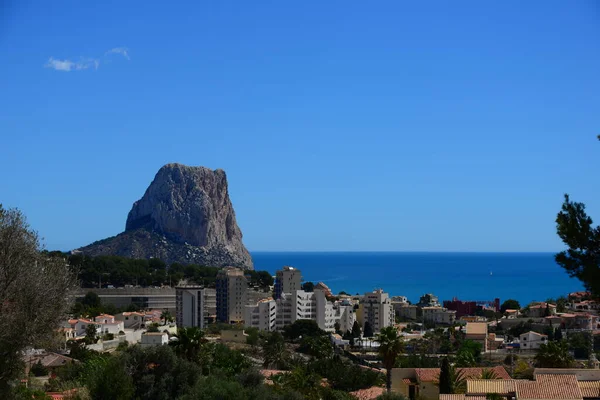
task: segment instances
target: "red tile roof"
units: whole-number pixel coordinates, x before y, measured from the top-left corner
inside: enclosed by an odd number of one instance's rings
[[[440,372],[440,368],[416,368],[415,371],[417,377],[420,382],[437,382]],[[457,372],[463,374],[464,379],[476,379],[481,377],[482,371],[486,368],[457,368]],[[487,368],[492,371],[497,375],[499,379],[511,379],[511,378],[507,371],[501,366],[495,366],[497,367]]]
[[[541,400],[550,399],[548,400],[557,399],[563,400],[580,399],[584,398],[575,375],[548,375],[536,375],[536,381],[528,381],[520,380],[516,381],[517,397],[522,400],[532,399]]]
[[[351,395],[359,400],[373,400],[385,393],[385,389],[381,387],[370,387],[372,388],[363,389],[352,392],[350,392],[350,396]]]
[[[579,381],[578,383],[583,396],[583,397],[588,398],[596,398],[600,397],[600,381]]]

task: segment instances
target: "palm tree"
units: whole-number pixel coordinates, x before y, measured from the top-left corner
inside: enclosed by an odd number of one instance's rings
[[[208,341],[204,338],[204,332],[197,327],[184,327],[178,329],[177,334],[173,336],[177,339],[169,343],[174,347],[176,354],[190,361],[198,361],[198,355],[203,344]]]
[[[383,328],[377,336],[377,340],[379,344],[378,352],[382,359],[384,368],[386,369],[386,384],[387,392],[391,393],[391,373],[396,361],[398,355],[402,353],[404,347],[402,338],[399,336],[396,328],[391,326]]]
[[[480,378],[481,379],[491,380],[500,379],[500,378],[496,373],[494,370],[485,368],[482,371]]]
[[[264,368],[268,368],[269,366],[274,365],[279,367],[287,362],[289,358],[289,355],[285,346],[285,342],[282,335],[278,332],[271,332],[262,340],[263,364]]]
[[[161,318],[164,322],[164,326],[165,325],[168,323],[173,321],[173,317],[170,311],[167,310],[163,310],[161,314]]]
[[[572,366],[574,360],[573,359],[569,352],[568,344],[565,340],[558,342],[556,341],[545,344],[541,344],[539,349],[535,357],[535,366],[539,368],[568,368]]]

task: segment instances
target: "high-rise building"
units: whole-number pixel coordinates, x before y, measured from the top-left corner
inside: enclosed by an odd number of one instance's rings
[[[297,269],[289,266],[284,266],[281,270],[276,271],[276,276],[274,288],[274,299],[276,300],[280,298],[282,293],[291,293],[294,291],[303,289],[301,288],[302,283],[301,272]]]
[[[324,291],[320,290],[316,290],[313,292],[306,292],[302,290],[297,290],[290,293],[282,293],[281,297],[276,301],[277,305],[276,312],[276,327],[279,331],[285,326],[291,324],[300,319],[308,319],[315,320],[320,328],[328,332],[333,332],[335,323],[335,311],[332,303],[327,301]]]
[[[218,272],[216,283],[216,296],[217,318],[218,322],[231,323],[239,323],[244,321],[244,311],[246,303],[247,281],[243,271],[239,268],[227,267]]]
[[[373,332],[376,333],[385,327],[392,326],[395,321],[395,317],[393,307],[388,293],[384,293],[382,289],[378,289],[371,292],[365,293],[361,300],[359,305],[360,311],[358,315],[359,321],[364,332],[365,324],[368,322],[371,327]]]
[[[181,286],[176,288],[176,321],[177,327],[197,327],[204,330],[208,322],[209,312],[207,307],[210,295],[208,292],[212,289],[206,289],[201,286]]]

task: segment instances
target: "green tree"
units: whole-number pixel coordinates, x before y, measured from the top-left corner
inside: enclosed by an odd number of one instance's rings
[[[520,310],[520,305],[518,301],[513,299],[509,299],[505,301],[504,301],[501,306],[501,312],[503,312],[504,313],[507,309],[511,309]]]
[[[206,341],[204,337],[204,332],[200,329],[196,327],[183,327],[178,329],[176,335],[173,336],[176,338],[169,343],[174,349],[176,354],[189,361],[198,361],[199,352]]]
[[[466,384],[466,380],[462,371],[457,371],[455,367],[451,365],[447,357],[442,360],[439,379],[439,384],[440,394],[455,394],[464,391]]]
[[[27,347],[42,345],[53,340],[56,331],[70,307],[66,294],[75,287],[75,273],[64,257],[42,252],[43,248],[36,232],[32,230],[23,214],[18,209],[4,209],[0,204],[0,324],[2,328],[0,332],[0,398],[9,398],[12,384],[22,372],[24,367],[20,353]]]
[[[360,325],[358,321],[354,321],[354,323],[352,327],[352,338],[357,338],[361,336],[361,329]]]
[[[320,328],[315,320],[301,319],[297,319],[294,323],[284,326],[283,332],[283,336],[288,340],[295,340],[301,337],[312,336],[319,336],[326,335],[326,332]]]
[[[392,368],[394,368],[397,358],[403,351],[403,339],[398,335],[398,331],[393,327],[384,327],[377,336],[377,340],[379,343],[378,352],[383,362],[383,365],[386,370],[386,383],[387,393],[391,392],[391,376]]]
[[[539,368],[570,368],[573,364],[573,358],[569,353],[569,347],[567,341],[561,341],[559,342],[556,341],[545,344],[541,344],[539,349],[535,357],[535,366]]]
[[[278,332],[269,332],[263,339],[261,344],[263,356],[263,367],[266,368],[273,366],[280,368],[284,367],[289,360],[290,356],[285,346],[285,342],[283,336]]]
[[[42,365],[41,360],[38,360],[38,362],[32,365],[30,372],[35,376],[37,377],[44,376],[48,375],[48,369]]]
[[[461,344],[459,349],[457,353],[457,357],[463,353],[467,353],[471,355],[475,362],[475,364],[479,364],[481,361],[482,345],[479,343],[472,340],[464,340]]]
[[[97,342],[98,341],[97,326],[98,325],[93,324],[89,324],[86,326],[85,333],[85,342],[88,344],[93,344]]]
[[[301,286],[302,290],[303,290],[306,292],[313,292],[314,290],[314,286],[315,286],[313,282],[307,281],[308,282],[304,282]]]
[[[593,220],[585,213],[585,204],[571,201],[568,194],[565,194],[563,206],[556,219],[557,233],[568,249],[555,255],[556,262],[572,277],[576,277],[583,283],[584,287],[596,296],[600,295],[600,227],[593,227]]]
[[[164,324],[165,325],[174,321],[174,319],[172,313],[168,310],[163,310],[161,314],[161,319],[163,320]]]
[[[442,360],[440,370],[439,381],[438,386],[439,384],[439,394],[453,394],[453,389],[451,379],[451,371],[450,373],[451,366],[448,358],[444,357]]]
[[[558,327],[555,329],[554,336],[554,340],[557,341],[561,341],[563,338],[562,331],[560,327]]]
[[[307,336],[303,337],[300,345],[297,351],[308,354],[318,359],[329,358],[333,356],[333,347],[330,339],[326,336]]]
[[[82,304],[87,308],[99,308],[103,305],[102,304],[101,300],[97,293],[90,291],[89,290],[81,301]]]
[[[488,380],[492,380],[501,379],[496,373],[494,370],[486,368],[485,367],[482,371],[480,378],[481,379]]]
[[[87,387],[89,388],[91,396],[93,400],[128,400],[133,398],[135,388],[131,377],[126,370],[125,364],[120,358],[114,357],[103,359],[98,359],[98,366],[96,370],[88,374]]]
[[[366,321],[364,325],[364,334],[363,336],[368,338],[373,337],[374,334],[373,331],[372,327],[369,321]]]

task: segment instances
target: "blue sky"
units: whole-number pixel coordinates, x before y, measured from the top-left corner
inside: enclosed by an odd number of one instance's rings
[[[7,1],[0,16],[0,155],[0,203],[22,209],[51,249],[72,249],[122,231],[132,202],[139,199],[159,168],[168,161],[227,170],[230,193],[249,250],[552,251],[561,248],[553,223],[565,192],[586,203],[591,214],[600,218],[600,190],[597,185],[600,123],[600,7],[596,1],[579,1],[363,2],[334,1],[270,2],[257,1],[168,3],[147,1],[53,2]]]

